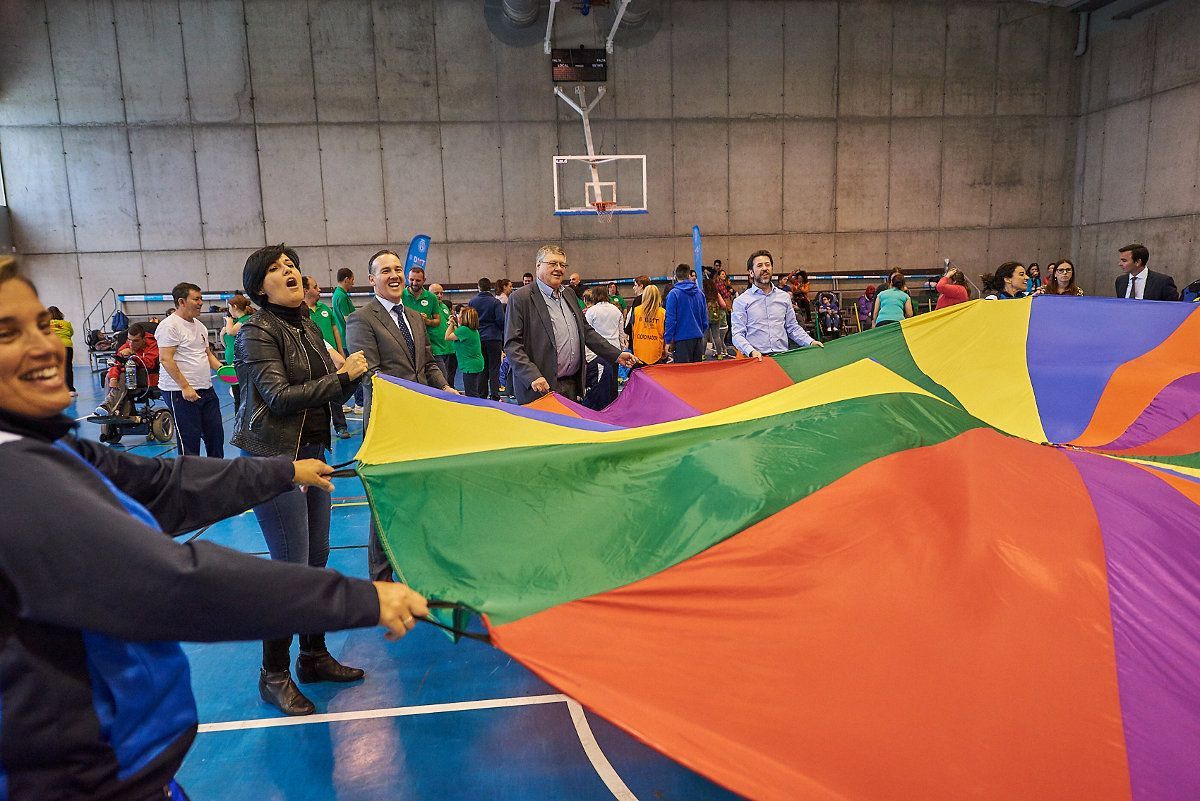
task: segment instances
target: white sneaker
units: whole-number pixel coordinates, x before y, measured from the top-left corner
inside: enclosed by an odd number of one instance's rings
[[[348,405],[343,405],[342,408],[343,413],[353,413],[355,408],[354,406]]]
[[[352,413],[360,415],[364,413],[364,407],[360,405],[353,406]]]

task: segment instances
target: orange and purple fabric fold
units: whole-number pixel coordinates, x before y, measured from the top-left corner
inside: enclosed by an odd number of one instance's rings
[[[637,370],[615,404],[597,413],[553,395],[525,408],[443,395],[403,381],[377,377],[373,422],[359,457],[361,475],[393,564],[414,588],[479,612],[494,643],[564,692],[666,754],[746,797],[758,799],[1200,798],[1200,362],[1200,309],[1189,305],[1049,297],[1023,301],[971,303],[776,358]]]

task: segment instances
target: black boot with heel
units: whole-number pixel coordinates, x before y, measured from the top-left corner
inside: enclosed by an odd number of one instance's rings
[[[366,675],[364,670],[340,664],[328,651],[325,644],[324,634],[300,635],[301,650],[296,662],[296,677],[300,683],[331,682],[345,683],[361,680]]]
[[[274,706],[287,715],[297,716],[313,714],[316,706],[304,696],[294,682],[288,669],[291,641],[290,637],[286,639],[263,641],[263,665],[260,670],[259,691],[263,701]]]

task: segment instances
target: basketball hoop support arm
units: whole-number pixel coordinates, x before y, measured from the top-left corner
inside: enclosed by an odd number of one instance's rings
[[[572,101],[557,85],[554,89],[555,94],[581,116],[584,131],[586,151],[589,157],[596,156],[590,124],[590,113],[605,95],[607,89],[603,86],[599,87],[596,96],[590,104],[586,102],[586,87],[578,84],[575,88],[575,92],[579,99],[579,103]],[[598,165],[590,162],[589,167],[592,178],[592,184],[598,200],[600,197],[600,178]]]
[[[614,39],[623,17],[632,0],[621,0],[620,6],[616,14],[610,31],[606,41],[606,52],[610,54],[614,53]],[[553,13],[553,4],[550,12]],[[557,0],[552,0],[552,3]]]
[[[548,18],[546,32],[544,42],[544,55],[551,55],[552,49],[552,35],[556,6],[559,0],[550,0]]]

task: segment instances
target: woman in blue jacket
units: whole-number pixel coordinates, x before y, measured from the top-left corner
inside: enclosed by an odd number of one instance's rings
[[[196,732],[197,717],[186,658],[177,641],[252,640],[315,631],[382,625],[402,637],[428,609],[422,596],[401,585],[377,584],[306,566],[265,560],[205,542],[176,543],[169,537],[241,512],[297,485],[330,488],[329,467],[316,460],[284,457],[226,460],[191,457],[163,460],[124,454],[72,436],[73,420],[61,414],[71,400],[65,381],[65,349],[50,327],[50,314],[9,259],[0,261],[0,478],[6,519],[0,553],[0,799],[54,800],[185,798],[173,779]]]

